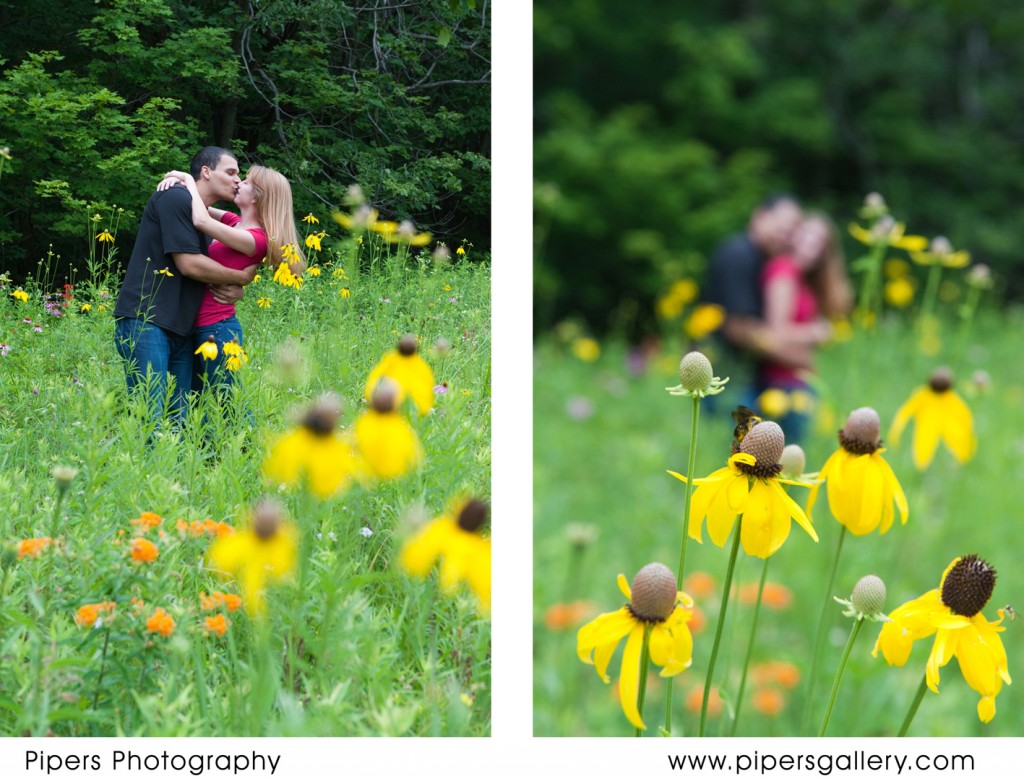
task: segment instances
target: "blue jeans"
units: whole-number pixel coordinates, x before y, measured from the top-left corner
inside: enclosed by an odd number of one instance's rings
[[[140,384],[148,390],[149,410],[152,419],[158,420],[163,417],[168,385],[168,374],[173,379],[168,416],[175,423],[183,423],[187,409],[186,397],[191,385],[192,364],[191,341],[190,336],[180,336],[144,320],[118,317],[115,321],[115,346],[120,356],[124,359],[128,392],[133,393]]]
[[[203,326],[197,326],[191,337],[191,348],[193,352],[212,336],[216,343],[218,351],[217,358],[209,360],[198,354],[193,355],[190,385],[191,391],[200,392],[208,385],[226,392],[234,382],[233,372],[226,368],[226,356],[224,352],[224,344],[234,339],[241,346],[243,342],[241,325],[236,316],[231,316],[223,320]]]

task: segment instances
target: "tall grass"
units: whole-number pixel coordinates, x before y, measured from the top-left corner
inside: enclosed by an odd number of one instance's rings
[[[489,263],[439,264],[374,241],[361,248],[350,239],[313,256],[301,290],[281,287],[265,272],[237,306],[250,363],[239,370],[236,391],[225,404],[212,393],[201,398],[180,432],[147,420],[141,400],[126,397],[123,367],[114,349],[112,309],[119,282],[92,254],[87,274],[64,292],[44,267],[32,280],[0,280],[0,343],[7,345],[0,370],[0,733],[18,735],[485,735],[490,733],[490,625],[469,593],[441,594],[433,578],[413,581],[397,567],[397,551],[414,524],[440,514],[459,493],[490,497]],[[421,350],[445,390],[428,416],[410,418],[426,452],[423,467],[398,480],[354,487],[326,501],[263,483],[259,469],[271,439],[294,425],[297,410],[326,391],[340,393],[346,430],[365,406],[362,388],[373,365],[407,332],[419,335]],[[199,593],[238,592],[237,584],[217,578],[204,561],[213,536],[177,525],[207,519],[245,528],[252,505],[264,493],[277,494],[300,531],[300,572],[287,583],[270,586],[267,616],[252,618],[244,610],[203,612]],[[129,522],[145,511],[162,516],[163,523],[146,535],[160,550],[153,562],[134,562],[128,551],[139,530]],[[118,607],[89,627],[75,622],[80,606],[110,600]],[[50,470],[60,464],[79,470],[62,502]],[[172,616],[176,626],[168,637],[145,628],[157,606]],[[47,550],[18,558],[14,546],[20,539],[52,537]],[[230,624],[222,636],[203,628],[203,620],[220,612]],[[44,307],[44,295],[60,295],[59,317]],[[25,303],[9,295],[18,287],[30,295]]]

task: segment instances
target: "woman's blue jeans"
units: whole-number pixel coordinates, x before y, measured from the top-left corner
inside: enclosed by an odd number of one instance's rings
[[[207,359],[198,354],[194,354],[190,382],[191,391],[202,392],[206,386],[216,387],[220,391],[227,391],[234,382],[233,372],[226,368],[226,356],[224,352],[224,344],[235,339],[241,347],[243,341],[242,326],[235,315],[223,320],[203,326],[196,327],[191,338],[191,348],[193,352],[212,336],[217,346],[218,354],[215,359]]]

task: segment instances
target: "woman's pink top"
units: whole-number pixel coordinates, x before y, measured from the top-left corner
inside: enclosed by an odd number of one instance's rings
[[[248,229],[255,240],[255,251],[250,255],[246,255],[217,240],[211,243],[208,250],[208,256],[230,269],[241,270],[262,260],[266,255],[268,243],[265,231],[259,228]],[[223,304],[216,302],[208,287],[203,298],[195,322],[196,327],[209,325],[235,315],[235,306],[231,304]],[[221,218],[222,223],[231,226],[237,225],[241,220],[239,215],[226,211]]]
[[[766,292],[770,283],[777,280],[792,279],[796,287],[796,303],[791,323],[805,323],[812,322],[819,317],[819,307],[814,292],[791,257],[787,256],[776,256],[768,261],[762,270],[761,283],[762,291]],[[796,369],[765,361],[760,368],[761,379],[770,383],[775,382],[789,383],[799,379]]]

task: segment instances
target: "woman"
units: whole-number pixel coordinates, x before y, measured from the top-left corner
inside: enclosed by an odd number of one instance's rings
[[[765,321],[771,333],[783,337],[789,342],[814,346],[828,340],[832,331],[830,320],[847,316],[852,304],[852,292],[846,273],[837,229],[831,219],[821,213],[811,213],[799,223],[792,236],[788,253],[771,258],[764,266],[761,279]],[[766,361],[758,365],[757,379],[758,407],[767,416],[777,418],[785,433],[787,442],[800,442],[810,413],[812,396],[810,387],[804,378],[810,367],[802,369]],[[785,393],[786,404],[773,405],[765,403],[770,389]]]
[[[293,274],[300,277],[306,267],[294,222],[291,190],[288,180],[274,169],[253,165],[237,190],[235,201],[239,214],[204,206],[192,175],[178,171],[169,171],[157,189],[183,184],[192,193],[193,221],[196,228],[214,239],[207,252],[209,257],[230,268],[244,268],[256,261],[266,261],[274,268],[285,261],[284,247],[291,247],[289,267]],[[196,352],[193,368],[192,390],[201,391],[209,383],[225,389],[232,384],[232,373],[226,366],[225,344],[233,341],[242,346],[242,328],[237,318],[234,304],[218,303],[208,288],[200,305],[193,331],[193,348]],[[211,340],[217,346],[216,358],[205,357],[199,347]]]

